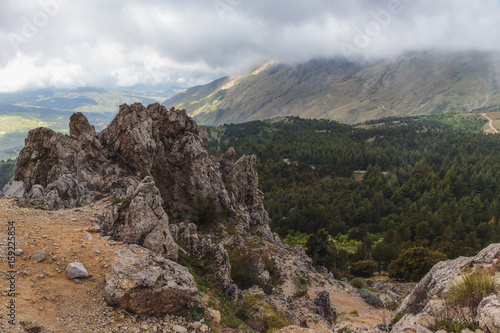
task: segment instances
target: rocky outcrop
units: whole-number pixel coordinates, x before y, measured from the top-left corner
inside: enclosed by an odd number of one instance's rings
[[[445,305],[444,300],[440,297],[444,295],[447,289],[453,285],[465,268],[475,269],[481,267],[485,267],[498,266],[500,255],[500,244],[492,244],[473,257],[460,257],[456,259],[444,261],[437,264],[426,274],[404,301],[395,313],[400,313],[409,312],[402,319],[395,324],[392,331],[398,333],[410,329],[416,330],[416,326],[428,324],[434,318],[438,318],[445,309]]]
[[[249,231],[252,227],[270,240],[275,241],[269,227],[269,218],[263,206],[262,195],[257,188],[258,178],[255,168],[256,160],[255,156],[244,156],[234,163],[235,152],[231,149],[220,158],[210,158],[205,149],[208,138],[206,131],[187,116],[185,110],[168,109],[156,103],[145,107],[140,104],[128,105],[124,104],[113,121],[98,136],[83,114],[77,113],[70,118],[70,136],[44,128],[38,128],[30,132],[18,159],[15,178],[23,182],[27,199],[49,209],[72,208],[87,204],[97,199],[111,195],[124,196],[130,186],[136,187],[146,177],[152,177],[162,199],[174,210],[184,210],[196,214],[200,208],[200,201],[212,198],[216,213],[223,213],[240,224],[240,228]]]
[[[49,209],[57,209],[75,207],[87,204],[95,200],[97,193],[107,191],[107,178],[115,172],[111,164],[102,154],[102,147],[95,136],[95,131],[83,114],[78,113],[71,116],[70,131],[70,136],[45,128],[38,128],[30,131],[28,137],[25,141],[25,147],[21,150],[17,162],[15,180],[23,181],[26,197],[32,201]]]
[[[204,313],[198,290],[193,277],[186,268],[172,261],[159,256],[148,250],[136,245],[131,245],[127,247],[120,249],[114,263],[111,264],[111,274],[106,277],[105,298],[110,305],[117,305],[126,310],[134,313],[147,315],[160,313],[179,314],[183,312],[188,313],[195,311],[199,313]]]
[[[326,319],[331,323],[335,323],[337,319],[337,312],[335,308],[332,308],[329,294],[327,291],[323,291],[318,293],[316,298],[312,301],[313,305],[314,312],[322,317]]]

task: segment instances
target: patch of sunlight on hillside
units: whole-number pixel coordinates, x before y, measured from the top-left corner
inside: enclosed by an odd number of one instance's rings
[[[2,115],[0,118],[0,133],[4,134],[8,133],[17,132],[26,132],[32,129],[39,127],[47,127],[51,124],[37,119],[30,119],[19,116],[14,116]]]

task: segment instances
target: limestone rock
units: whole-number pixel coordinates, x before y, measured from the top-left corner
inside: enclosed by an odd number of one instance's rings
[[[426,317],[438,317],[441,312],[444,311],[444,304],[432,296],[437,295],[441,295],[449,288],[460,275],[465,267],[487,266],[492,264],[500,254],[500,244],[492,244],[479,252],[476,256],[470,257],[460,257],[453,260],[449,260],[438,263],[428,272],[414,288],[412,292],[406,298],[396,312],[399,313],[407,311],[411,312],[403,317],[399,322],[394,325],[392,332],[398,333],[410,329],[416,330],[416,325],[420,323]]]
[[[43,261],[45,258],[45,251],[43,250],[40,251],[31,256],[31,260],[38,263],[39,262]]]
[[[0,196],[11,197],[22,197],[24,193],[24,189],[23,184],[22,182],[16,181],[12,178],[4,187],[0,192]]]
[[[176,314],[193,310],[203,313],[204,311],[194,279],[187,269],[172,261],[159,256],[148,250],[136,245],[130,245],[119,250],[115,261],[111,266],[112,274],[106,277],[105,298],[110,305],[116,305],[128,311],[138,314],[150,315],[163,313]]]
[[[82,263],[77,262],[73,262],[68,265],[66,269],[68,279],[88,278],[89,274],[85,268]]]
[[[188,332],[187,329],[183,327],[178,325],[174,325],[172,328],[173,332],[180,333],[186,333]]]
[[[146,248],[154,252],[172,260],[177,260],[177,252],[178,248],[171,235],[169,228],[168,217],[163,208],[163,201],[152,177],[147,175],[141,182],[131,197],[124,199],[120,206],[109,205],[106,213],[101,214],[100,218],[102,225],[102,231],[106,234],[110,235],[116,240],[129,244],[137,244]],[[123,209],[118,212],[118,207]]]
[[[480,304],[478,308],[478,314],[476,318],[480,325],[483,329],[487,329],[491,332],[500,332],[500,297],[495,295],[491,295],[483,299]]]

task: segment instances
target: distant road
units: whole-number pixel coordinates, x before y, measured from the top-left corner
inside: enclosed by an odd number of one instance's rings
[[[481,115],[484,116],[488,121],[489,119],[489,126],[493,131],[494,133],[498,134],[499,132],[493,125],[493,120],[490,118],[484,113]]]

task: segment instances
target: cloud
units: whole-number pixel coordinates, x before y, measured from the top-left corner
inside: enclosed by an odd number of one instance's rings
[[[353,59],[387,57],[414,50],[498,50],[500,37],[500,4],[498,0],[349,0],[274,0],[188,0],[184,1],[146,0],[24,0],[4,0],[0,5],[0,92],[53,85],[62,87],[84,85],[102,86],[168,82],[184,82],[188,85],[203,83],[268,59],[293,63],[317,57],[349,56]]]

